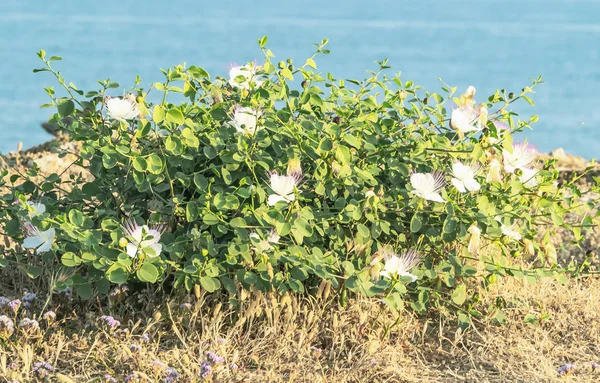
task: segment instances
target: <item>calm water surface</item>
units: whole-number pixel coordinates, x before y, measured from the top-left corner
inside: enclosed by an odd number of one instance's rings
[[[506,0],[502,2],[481,0],[358,1],[270,0],[209,2],[201,0],[158,1],[107,0],[99,1],[64,0],[44,0],[0,1],[0,33],[3,51],[0,62],[0,152],[14,150],[20,140],[27,148],[50,138],[38,125],[49,117],[51,110],[38,108],[48,101],[42,87],[55,84],[49,73],[33,74],[31,69],[41,66],[35,54],[40,49],[65,58],[56,64],[66,79],[82,89],[96,89],[96,79],[112,78],[127,90],[138,73],[146,86],[163,78],[159,70],[182,62],[202,66],[213,75],[226,75],[229,62],[243,63],[261,57],[255,39],[268,34],[270,47],[279,59],[294,58],[299,62],[313,51],[310,44],[329,37],[332,54],[317,61],[321,70],[334,72],[338,78],[364,78],[366,69],[375,69],[374,61],[389,58],[394,71],[430,89],[440,88],[438,77],[462,90],[472,83],[478,90],[479,100],[498,87],[517,92],[532,78],[542,73],[546,83],[537,89],[535,109],[523,104],[515,109],[522,115],[538,114],[540,119],[533,132],[526,133],[528,140],[545,152],[559,146],[570,152],[587,157],[600,157],[600,0]]]

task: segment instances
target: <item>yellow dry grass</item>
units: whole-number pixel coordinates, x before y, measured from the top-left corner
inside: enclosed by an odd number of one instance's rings
[[[155,359],[175,368],[182,374],[178,382],[197,382],[205,353],[210,350],[225,358],[225,362],[216,366],[207,381],[220,382],[541,382],[600,382],[600,374],[591,370],[590,363],[599,360],[598,340],[600,328],[600,280],[572,280],[567,286],[548,279],[531,286],[525,281],[510,279],[499,282],[482,295],[482,307],[501,298],[506,301],[506,326],[500,326],[482,317],[466,332],[458,331],[453,318],[419,318],[405,312],[400,318],[374,300],[353,301],[344,308],[339,306],[332,294],[322,290],[316,298],[274,297],[255,293],[246,299],[243,310],[235,312],[199,299],[189,308],[180,308],[180,298],[162,302],[158,294],[136,297],[149,300],[154,307],[145,313],[136,311],[122,303],[112,307],[128,332],[107,331],[101,324],[98,329],[83,329],[85,322],[98,323],[94,313],[79,318],[74,311],[37,338],[14,337],[0,348],[0,376],[22,382],[37,382],[32,370],[33,362],[44,360],[54,364],[59,372],[51,381],[68,382],[103,382],[104,373],[110,373],[120,381],[126,375],[136,371],[143,382],[161,382],[163,371],[152,364]],[[559,377],[555,369],[567,362],[577,364],[576,372],[567,377]],[[526,314],[549,318],[532,324],[523,322]],[[386,338],[382,335],[398,318],[398,323]],[[146,332],[152,340],[144,344],[139,337]],[[18,362],[19,369],[7,370],[7,364]],[[131,344],[141,345],[141,351],[131,351]]]

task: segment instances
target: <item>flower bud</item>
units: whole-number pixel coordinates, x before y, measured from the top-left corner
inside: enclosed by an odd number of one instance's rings
[[[379,280],[380,275],[382,268],[381,263],[377,263],[371,267],[369,271],[370,272],[370,276],[372,280],[377,281]]]
[[[125,248],[128,244],[129,243],[127,239],[125,237],[121,237],[119,240],[119,245],[121,248]]]
[[[488,112],[487,108],[484,107],[486,106],[481,105],[479,109],[479,122],[481,126],[486,126],[488,118]]]
[[[302,88],[306,89],[308,86],[308,82],[305,80],[303,80],[301,84]]]
[[[331,167],[333,175],[338,175],[341,170],[341,165],[335,160],[334,160],[331,165]]]
[[[471,235],[468,246],[468,249],[471,255],[476,256],[478,255],[478,253],[480,245],[480,240],[481,230],[478,228],[477,223],[473,223],[469,228],[468,231]]]
[[[501,165],[498,160],[494,159],[491,160],[489,167],[490,165],[488,173],[486,177],[486,182],[490,183],[491,182],[500,182],[502,181],[501,170]]]
[[[546,262],[550,265],[554,265],[557,264],[557,252],[555,246],[551,243],[549,242],[544,245],[544,254]]]
[[[535,250],[534,243],[530,240],[526,239],[522,242],[524,242],[524,248],[525,254],[531,256],[535,254]]]
[[[342,122],[342,120],[340,116],[336,116],[333,118],[333,122],[338,125],[340,125]]]
[[[293,158],[288,160],[287,173],[288,176],[300,177],[303,173],[302,172],[301,162],[298,158]]]
[[[469,99],[473,99],[476,92],[476,90],[474,86],[469,86],[466,91],[464,95]]]

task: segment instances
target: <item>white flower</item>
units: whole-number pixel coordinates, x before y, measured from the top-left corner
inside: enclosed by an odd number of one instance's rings
[[[257,75],[257,67],[254,63],[250,63],[243,66],[233,65],[229,72],[229,83],[232,87],[237,88],[241,88],[249,90],[252,83],[257,87],[261,86],[264,81],[262,76]],[[241,76],[243,80],[239,82],[236,79]]]
[[[539,181],[536,176],[538,172],[536,169],[530,168],[525,168],[521,169],[522,174],[519,178],[522,184],[528,188],[533,188],[537,186],[539,182]]]
[[[434,173],[415,173],[411,174],[410,179],[411,184],[414,189],[412,193],[424,199],[442,203],[445,202],[439,193],[445,185],[444,173],[438,172]]]
[[[480,239],[481,231],[478,227],[476,223],[474,223],[469,227],[468,231],[471,235],[469,242],[468,247],[469,252],[474,256],[477,256],[478,254],[480,243]]]
[[[488,173],[486,177],[486,182],[490,183],[491,182],[500,182],[502,181],[501,170],[501,165],[498,160],[494,159],[490,162],[490,165]]]
[[[504,167],[505,171],[509,173],[513,173],[517,168],[522,170],[528,167],[528,165],[534,161],[537,156],[537,152],[532,148],[528,147],[527,143],[514,145],[511,153],[505,149],[503,149]]]
[[[476,90],[474,86],[469,86],[465,93],[465,96],[470,99],[473,99],[476,92]]]
[[[266,240],[262,240],[258,233],[254,232],[249,235],[252,238],[257,242],[257,246],[251,247],[258,252],[263,252],[272,250],[273,248],[272,244],[278,243],[280,238],[279,234],[273,229],[271,229],[268,235]]]
[[[383,278],[404,277],[410,277],[414,283],[417,277],[409,272],[422,261],[422,255],[417,251],[413,249],[409,249],[401,255],[396,254],[388,250],[384,252],[385,262],[384,267],[380,274]]]
[[[480,185],[475,179],[475,177],[478,172],[480,167],[476,165],[466,165],[458,161],[452,164],[452,173],[454,177],[451,180],[452,184],[460,191],[458,192],[464,193],[468,190],[469,191],[477,191],[480,189]]]
[[[453,110],[451,117],[451,127],[458,132],[462,134],[475,131],[477,132],[482,130],[483,126],[479,118],[479,111],[471,106],[464,106]]]
[[[300,181],[300,177],[296,175],[280,175],[275,171],[269,173],[270,182],[270,186],[274,194],[269,195],[268,200],[268,204],[271,206],[275,205],[278,201],[283,201],[287,203],[295,201],[295,197],[294,188],[298,185]]]
[[[514,240],[521,240],[521,235],[517,229],[516,231],[516,224],[514,224],[510,226],[505,225],[502,221],[500,217],[496,217],[496,220],[501,223],[501,230],[503,234],[504,235]]]
[[[271,229],[267,238],[267,241],[270,243],[278,243],[280,239],[280,236],[275,229]]]
[[[23,242],[23,247],[30,249],[31,247],[36,249],[36,254],[40,254],[49,251],[54,241],[55,237],[55,229],[53,228],[43,231],[41,231],[30,223],[26,223],[25,228],[27,235]]]
[[[130,219],[123,224],[122,229],[131,242],[126,245],[126,253],[132,258],[136,257],[138,254],[143,253],[150,257],[158,257],[162,250],[162,246],[159,242],[162,234],[164,231],[164,226],[160,225],[151,227],[144,225],[140,226],[134,221]]]
[[[108,98],[105,102],[107,109],[108,116],[112,119],[125,122],[126,120],[130,120],[135,118],[139,115],[140,111],[139,107],[133,96],[128,95],[123,98]]]
[[[247,107],[239,107],[234,110],[233,118],[230,125],[236,128],[239,133],[252,135],[263,127],[257,126],[258,118],[260,117],[261,113],[251,108]]]
[[[46,206],[40,203],[32,202],[28,201],[27,204],[30,207],[28,215],[30,219],[36,216],[43,215],[46,211]]]

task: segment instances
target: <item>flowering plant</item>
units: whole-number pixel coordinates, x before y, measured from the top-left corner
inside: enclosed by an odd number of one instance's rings
[[[328,53],[325,39],[300,68],[291,61],[275,63],[264,38],[259,41],[266,62],[233,67],[228,78],[213,79],[202,67],[181,65],[163,71],[166,80],[151,87],[162,93],[161,102],[151,103],[139,80],[124,97],[107,96],[118,85],[106,79],[98,90],[84,93],[54,70],[42,50],[39,54],[46,66],[38,70],[52,72],[68,94],[59,98],[51,87],[46,89],[58,111],[53,117],[80,147],[75,165],[82,169],[80,179],[65,181],[53,174],[39,186],[28,180],[35,173],[14,176],[2,201],[1,228],[17,244],[4,252],[0,265],[6,266],[11,261],[25,265],[32,278],[58,266],[72,269],[67,278],[56,281],[56,289],[71,287],[83,298],[110,291],[110,285],[130,282],[170,283],[190,290],[197,284],[210,293],[223,289],[234,298],[240,288],[303,293],[326,281],[340,291],[343,303],[351,292],[381,297],[390,307],[399,308],[407,300],[417,312],[425,312],[435,302],[450,302],[467,314],[476,295],[468,292],[469,280],[491,283],[499,276],[564,278],[551,254],[550,230],[542,230],[542,225],[571,230],[577,239],[596,222],[585,210],[594,207],[576,200],[581,193],[574,182],[558,186],[558,172],[552,159],[542,164],[529,144],[513,144],[513,133],[529,127],[537,118],[521,121],[507,108],[517,100],[533,102],[529,97],[540,78],[516,96],[501,90],[477,103],[475,87],[456,97],[456,88],[444,86],[441,93],[429,93],[397,76],[387,77],[387,60],[364,81],[335,79],[334,75],[318,73],[315,56]],[[580,209],[584,218],[577,226],[563,218],[566,212]],[[168,100],[173,93],[186,97],[179,105]],[[535,268],[524,268],[522,259],[538,263]]]

